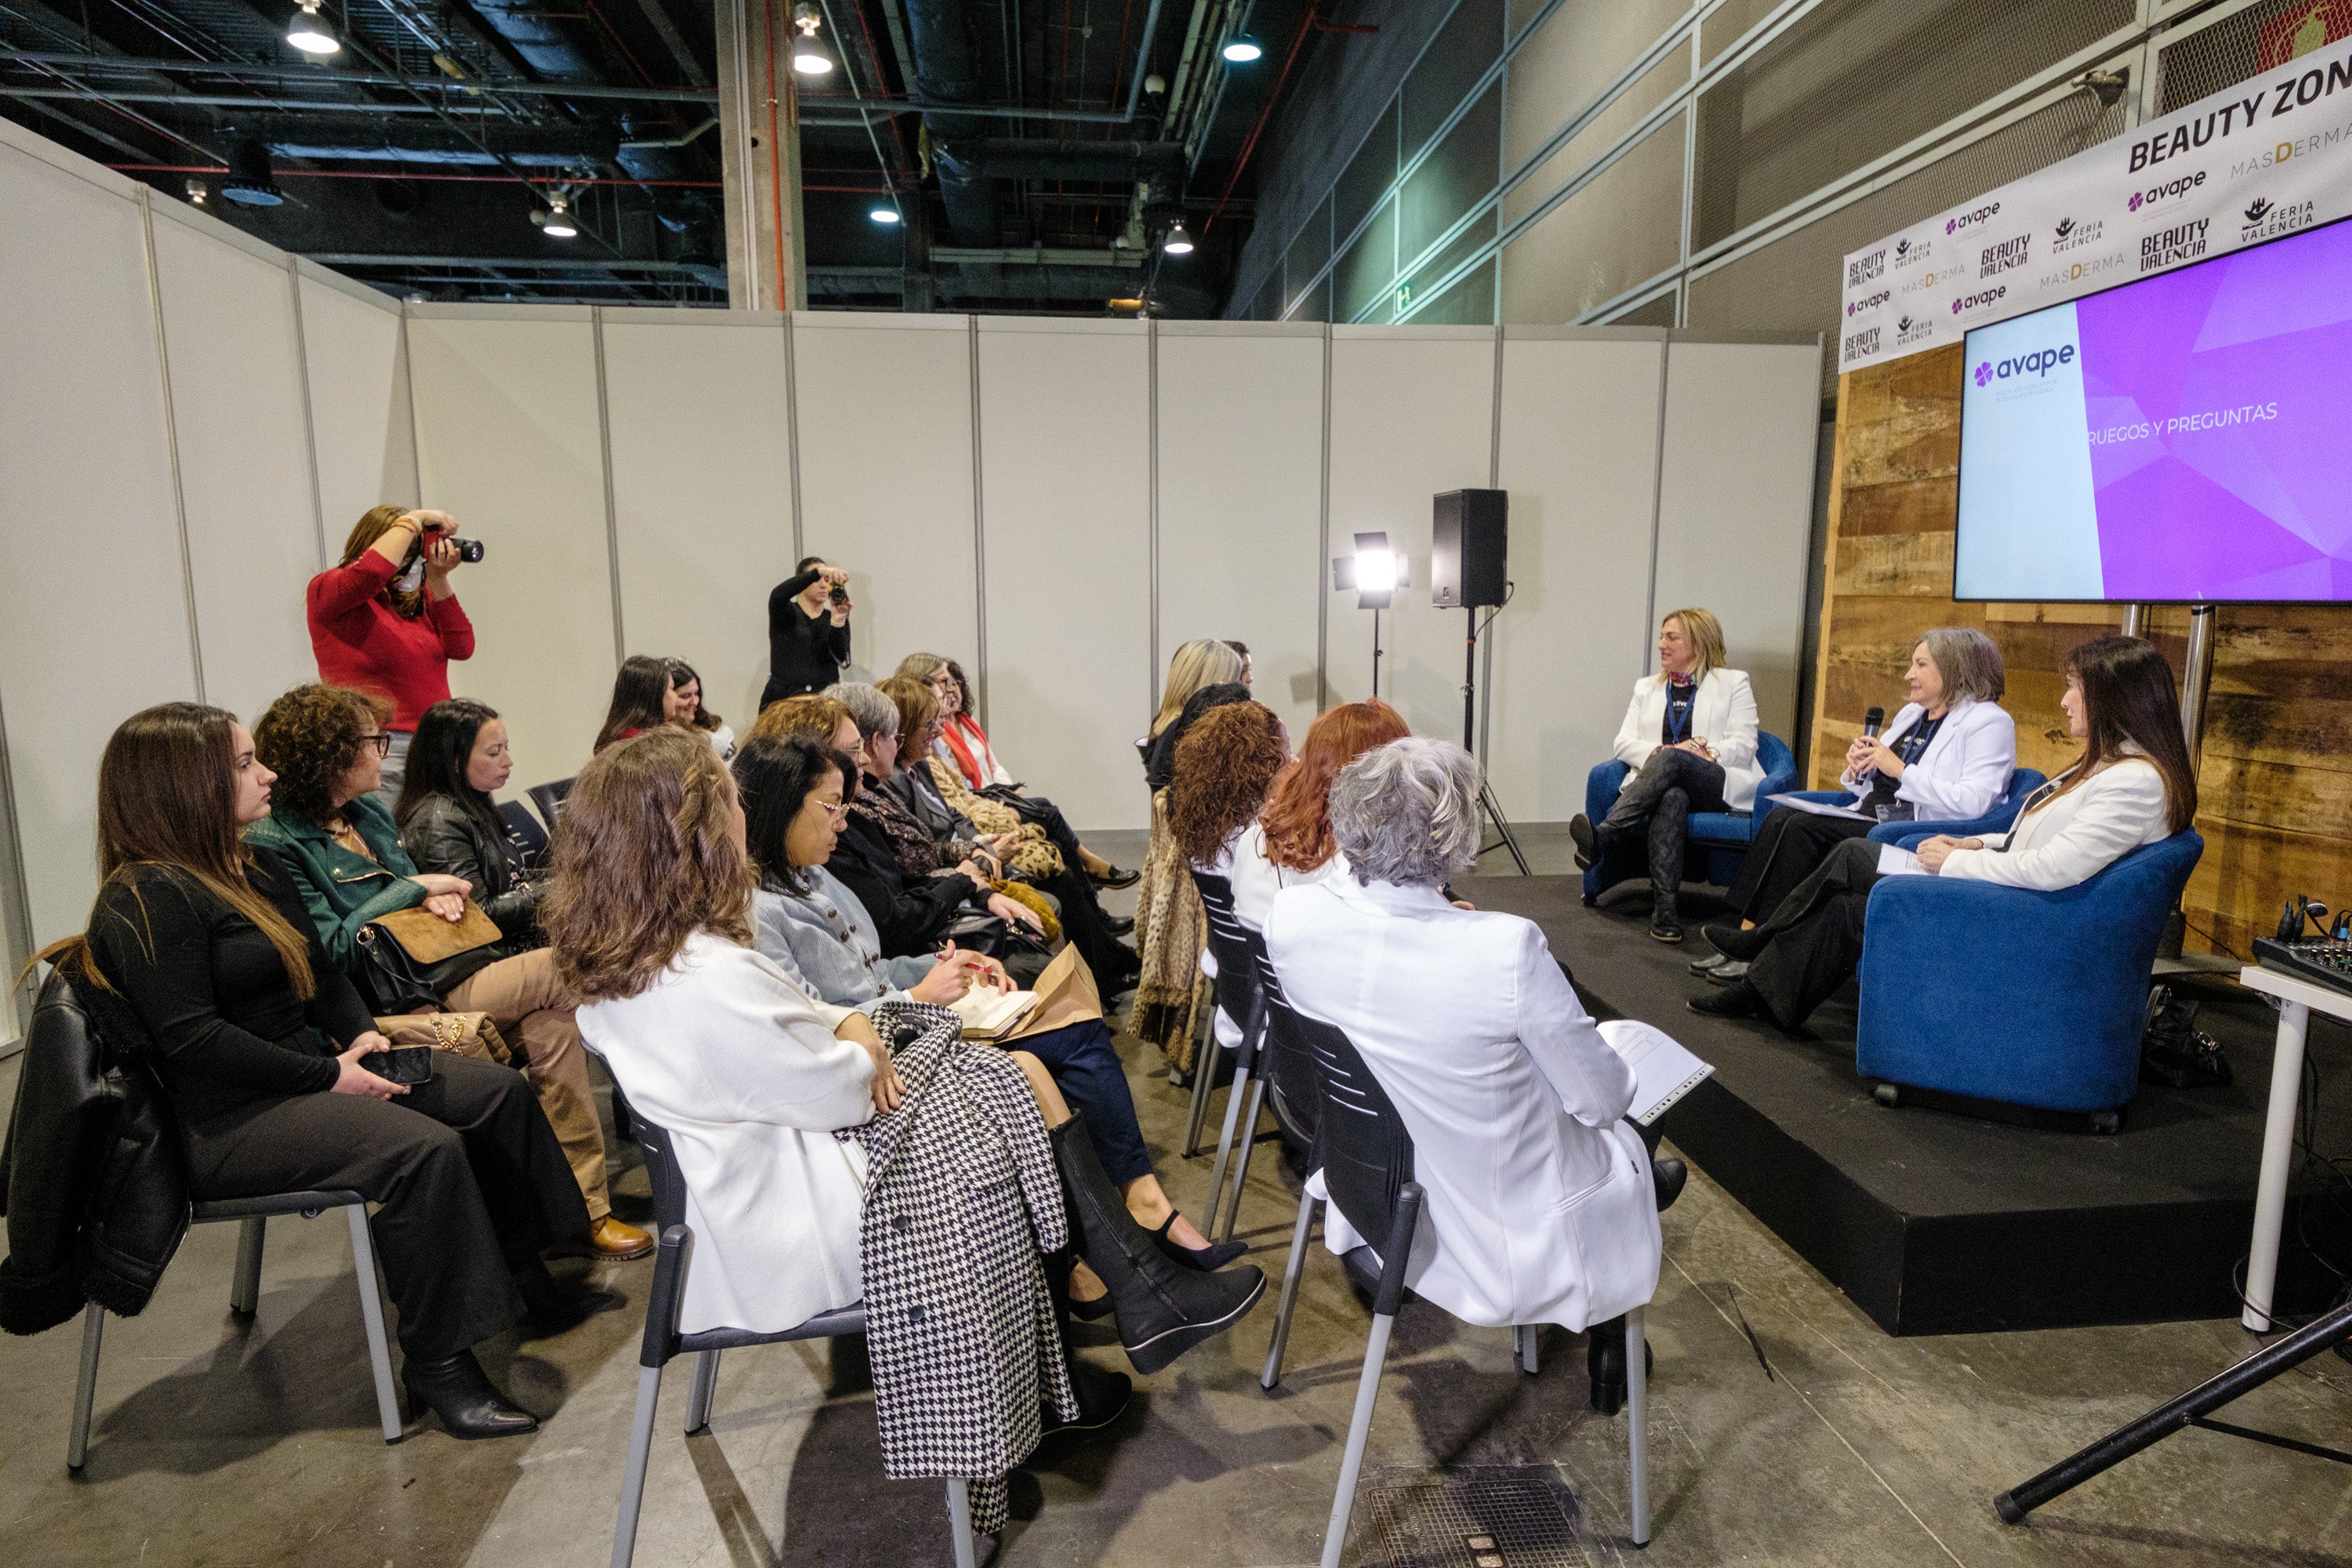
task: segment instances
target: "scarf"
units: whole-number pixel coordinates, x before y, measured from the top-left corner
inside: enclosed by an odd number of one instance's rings
[[[1166,1058],[1180,1070],[1192,1070],[1196,1026],[1208,985],[1200,970],[1200,956],[1206,945],[1206,916],[1186,863],[1167,824],[1167,794],[1163,789],[1153,795],[1150,847],[1139,882],[1135,932],[1142,969],[1131,1016],[1133,1033],[1158,1046]]]
[[[984,731],[967,715],[958,712],[941,728],[940,738],[953,754],[956,767],[970,789],[976,791],[987,787],[991,780],[974,750],[973,742],[983,752],[989,745]]]
[[[932,837],[895,794],[868,774],[852,804],[851,812],[882,830],[902,871],[912,877],[926,877],[954,868],[959,862],[947,858],[947,847]]]

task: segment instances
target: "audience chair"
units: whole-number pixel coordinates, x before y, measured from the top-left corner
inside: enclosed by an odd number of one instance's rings
[[[2137,1086],[2146,999],[2158,942],[2204,846],[2193,828],[2129,852],[2077,887],[2046,892],[1955,879],[1897,875],[1876,883],[1866,905],[1857,1065],[1861,1076],[1880,1080],[1879,1099],[1892,1106],[1906,1087],[2090,1117],[2093,1131],[2113,1131]]]
[[[633,1559],[661,1382],[667,1363],[683,1354],[695,1354],[684,1431],[690,1436],[707,1430],[715,1398],[720,1352],[726,1349],[864,1334],[867,1320],[862,1303],[824,1313],[788,1329],[764,1332],[721,1327],[685,1334],[677,1328],[695,1238],[685,1221],[686,1188],[669,1131],[640,1117],[638,1141],[651,1181],[660,1240],[640,1352],[638,1386],[611,1556],[612,1568],[629,1568]],[[956,1568],[976,1568],[976,1544],[971,1530],[967,1480],[950,1478],[946,1489]]]
[[[2047,782],[2043,774],[2032,769],[2014,769],[2002,796],[1985,815],[1963,820],[1904,820],[1881,823],[1867,835],[1875,843],[1899,845],[1939,834],[1962,838],[2009,830],[2027,797]],[[1804,800],[1842,805],[1853,799],[1853,791],[1840,790],[1789,792]],[[1756,818],[1759,828],[1769,809]]]
[[[536,871],[545,869],[551,840],[548,829],[530,808],[518,802],[505,802],[498,805],[498,810],[508,837],[527,868]]]
[[[1402,1305],[1410,1298],[1404,1278],[1426,1194],[1413,1177],[1412,1141],[1392,1104],[1343,1030],[1293,1012],[1296,1026],[1312,1052],[1323,1094],[1316,1153],[1322,1168],[1302,1194],[1275,1330],[1261,1384],[1269,1393],[1279,1384],[1282,1360],[1308,1247],[1314,1208],[1328,1200],[1360,1235],[1383,1238],[1380,1249],[1361,1244],[1340,1257],[1349,1280],[1373,1298],[1372,1321],[1321,1559],[1321,1568],[1339,1568],[1391,1329]],[[1645,1547],[1650,1538],[1646,1460],[1647,1372],[1642,1309],[1626,1313],[1627,1393],[1633,1542]],[[1515,1361],[1526,1375],[1538,1372],[1536,1325],[1514,1328]]]
[[[1688,817],[1685,880],[1727,888],[1736,880],[1755,832],[1771,808],[1765,797],[1792,792],[1798,780],[1795,760],[1784,742],[1769,732],[1759,732],[1758,755],[1767,775],[1756,792],[1757,812],[1694,813]],[[1617,844],[1601,862],[1582,874],[1583,902],[1591,906],[1604,890],[1619,882],[1647,877],[1646,852],[1642,843]],[[1614,804],[1629,769],[1626,763],[1613,759],[1593,767],[1589,773],[1585,815],[1597,826]]]
[[[1260,1056],[1260,1068],[1268,1088],[1267,1099],[1282,1139],[1303,1160],[1311,1160],[1318,1124],[1321,1090],[1312,1051],[1297,1026],[1297,1016],[1283,995],[1279,981],[1261,940],[1256,952],[1260,989],[1266,1004],[1266,1023]]]
[[[527,792],[545,826],[551,832],[558,820],[562,805],[573,782],[572,777],[528,787]]]
[[[1203,1234],[1213,1244],[1228,1238],[1235,1215],[1265,1089],[1257,1069],[1259,1051],[1267,1029],[1267,1002],[1259,976],[1265,968],[1264,938],[1243,923],[1235,914],[1231,881],[1223,877],[1194,870],[1192,874],[1205,911],[1208,944],[1218,966],[1214,994],[1215,1009],[1242,1026],[1221,1138],[1213,1172]],[[1193,1108],[1186,1141],[1186,1157],[1195,1152],[1215,1073],[1215,1057],[1196,1062]],[[1224,1206],[1224,1178],[1238,1139],[1241,1153],[1230,1209],[1220,1226],[1220,1212]]]

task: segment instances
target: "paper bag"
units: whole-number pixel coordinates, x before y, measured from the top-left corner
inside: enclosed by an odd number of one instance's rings
[[[1034,988],[1038,1001],[1017,1028],[995,1043],[1011,1047],[1024,1038],[1104,1016],[1102,1004],[1091,973],[1075,946],[1066,946],[1049,963]]]

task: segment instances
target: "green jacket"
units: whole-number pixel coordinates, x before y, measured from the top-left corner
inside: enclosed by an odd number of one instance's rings
[[[327,954],[349,974],[357,975],[357,933],[370,920],[420,904],[425,896],[390,812],[372,795],[363,795],[344,806],[343,815],[377,856],[374,862],[337,844],[329,833],[288,805],[275,806],[270,816],[249,826],[243,834],[247,842],[276,852],[301,896]]]

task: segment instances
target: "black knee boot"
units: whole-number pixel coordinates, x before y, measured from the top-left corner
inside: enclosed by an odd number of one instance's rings
[[[1124,1347],[1138,1372],[1148,1375],[1164,1367],[1190,1348],[1234,1325],[1254,1307],[1264,1292],[1265,1278],[1257,1267],[1245,1265],[1209,1275],[1188,1269],[1164,1256],[1151,1234],[1132,1218],[1120,1194],[1103,1169],[1078,1114],[1050,1131],[1075,1246],[1108,1290]]]

